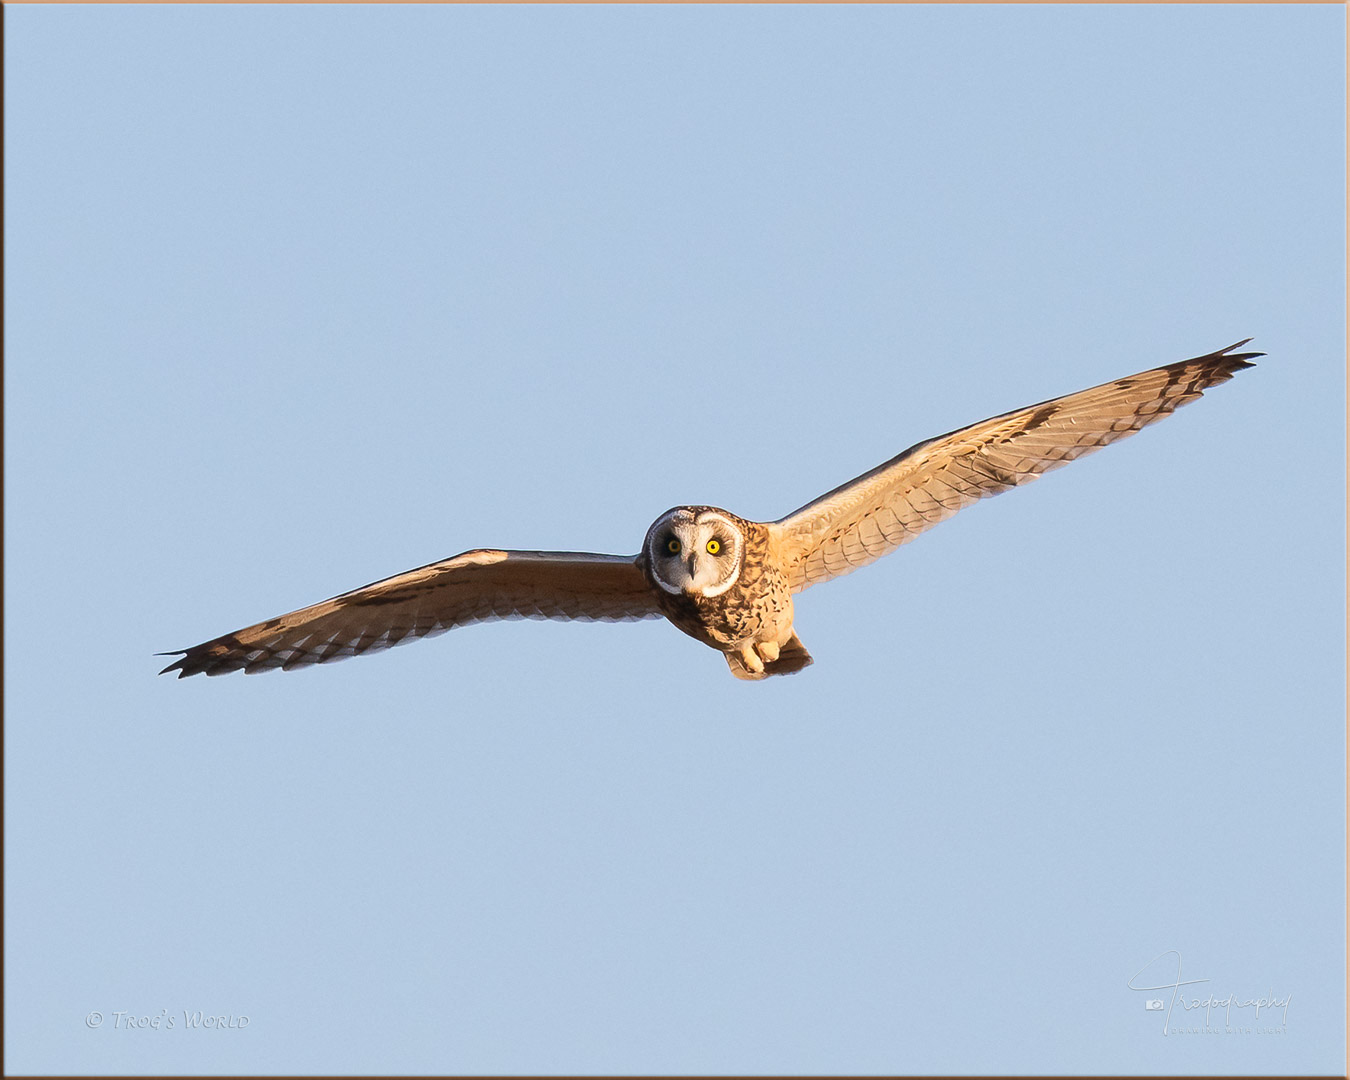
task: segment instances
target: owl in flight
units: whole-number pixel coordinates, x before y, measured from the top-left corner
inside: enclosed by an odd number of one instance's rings
[[[794,630],[794,594],[873,562],[979,499],[998,494],[1136,432],[1230,378],[1263,353],[1238,353],[1245,340],[1218,352],[1154,369],[1002,415],[920,443],[775,522],[752,522],[710,506],[680,506],[665,512],[651,525],[637,556],[479,549],[415,569],[181,651],[181,657],[160,674],[177,671],[180,677],[295,668],[380,650],[474,622],[518,617],[621,621],[666,616],[678,629],[723,653],[734,677],[750,680],[797,672],[813,662]]]

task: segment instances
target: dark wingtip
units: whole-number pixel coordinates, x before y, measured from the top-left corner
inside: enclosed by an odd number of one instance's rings
[[[183,669],[186,662],[186,650],[178,651],[158,653],[152,654],[156,656],[181,656],[182,658],[167,666],[157,674],[161,675],[176,671],[180,672],[178,678],[182,678],[186,673]]]
[[[171,651],[155,653],[154,656],[178,656],[178,659],[161,670],[158,674],[162,675],[177,672],[177,677],[181,679],[196,673],[202,669],[198,667],[189,668],[192,650],[175,650]]]
[[[1266,353],[1257,351],[1235,354],[1234,351],[1249,343],[1253,339],[1249,337],[1215,352],[1211,356],[1215,358],[1221,358],[1240,367],[1250,367],[1255,365],[1249,362],[1256,358],[1266,356]]]

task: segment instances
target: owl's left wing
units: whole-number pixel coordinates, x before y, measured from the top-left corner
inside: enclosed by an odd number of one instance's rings
[[[1246,340],[1217,352],[1148,371],[1002,415],[926,441],[771,524],[794,592],[869,564],[972,503],[1036,479],[1040,475],[1130,435],[1201,396],[1203,390],[1229,379],[1262,353],[1236,353]]]
[[[635,557],[557,552],[476,550],[415,569],[181,651],[183,656],[160,673],[177,671],[180,678],[199,673],[217,675],[240,670],[250,673],[277,668],[289,669],[375,651],[479,621],[525,617],[614,621],[657,617],[661,615]]]

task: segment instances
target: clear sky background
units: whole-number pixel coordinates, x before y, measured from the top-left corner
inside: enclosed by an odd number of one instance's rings
[[[11,1072],[1339,1072],[1344,1071],[1344,18],[1341,7],[94,8],[6,9],[5,733],[7,1069]],[[1159,426],[1029,487],[972,508],[876,566],[799,597],[796,623],[817,664],[794,678],[739,684],[719,656],[665,625],[498,623],[358,660],[285,674],[171,680],[154,656],[477,545],[635,552],[651,519],[685,501],[773,519],[922,438],[1007,410],[1251,337],[1270,356]],[[1288,1010],[1234,1011],[1234,1033],[1169,1035],[1128,980],[1168,949],[1201,994],[1289,998]],[[242,1030],[185,1030],[183,1011],[248,1018]],[[126,1016],[175,1017],[175,1028],[126,1030]]]

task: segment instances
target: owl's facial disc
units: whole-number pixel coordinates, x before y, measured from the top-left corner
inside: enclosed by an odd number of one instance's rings
[[[682,507],[669,511],[655,522],[649,530],[644,547],[655,581],[663,590],[674,595],[713,597],[725,592],[738,580],[742,564],[743,545],[741,533],[733,521],[719,511]]]

